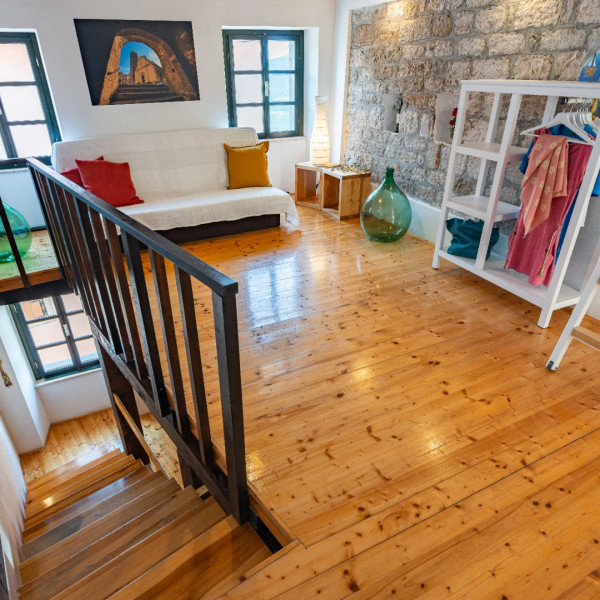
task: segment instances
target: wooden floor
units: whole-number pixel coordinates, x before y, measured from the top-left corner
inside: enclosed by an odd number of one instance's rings
[[[387,246],[366,240],[356,220],[340,222],[315,210],[300,208],[302,227],[276,229],[191,244],[186,248],[240,282],[239,311],[249,480],[254,494],[297,539],[278,558],[226,594],[229,599],[386,598],[535,600],[600,598],[600,587],[594,571],[600,566],[600,354],[575,342],[557,372],[548,372],[544,366],[569,314],[556,312],[547,331],[536,326],[540,310],[444,261],[439,271],[431,269],[432,246],[411,236]],[[53,462],[62,445],[78,444],[86,436],[67,424],[54,429],[49,461],[42,452],[22,458],[27,477],[37,476]],[[110,440],[108,416],[98,415],[104,426],[96,428],[103,444]],[[175,467],[172,451],[164,444],[162,454]],[[218,401],[213,396],[210,409],[216,424]],[[160,447],[160,435],[147,425]]]

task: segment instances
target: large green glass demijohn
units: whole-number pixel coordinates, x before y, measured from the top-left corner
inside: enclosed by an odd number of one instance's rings
[[[30,249],[32,238],[31,230],[27,221],[23,215],[15,209],[7,204],[2,204],[6,213],[20,256],[24,257]],[[2,219],[0,219],[0,263],[13,262],[15,257],[11,248]]]
[[[394,180],[394,168],[387,168],[385,179],[381,185],[367,197],[362,207],[360,216],[361,226],[364,232],[370,239],[381,242],[392,242],[401,238],[408,231],[411,221],[412,213],[409,201],[405,194],[396,184]]]

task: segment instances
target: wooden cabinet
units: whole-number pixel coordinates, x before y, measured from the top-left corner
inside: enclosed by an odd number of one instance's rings
[[[370,172],[334,165],[327,167],[319,167],[306,162],[296,164],[295,176],[296,182],[295,200],[297,204],[318,208],[339,219],[348,219],[359,215],[362,204],[370,192]]]

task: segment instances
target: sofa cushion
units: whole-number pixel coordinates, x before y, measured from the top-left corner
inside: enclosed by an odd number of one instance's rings
[[[67,178],[81,187],[85,187],[78,167],[76,166],[60,174]],[[94,160],[103,161],[105,157],[101,156]]]
[[[81,160],[76,161],[84,187],[89,191],[115,207],[123,207],[144,202],[138,198],[131,177],[128,163],[116,163],[104,160],[87,161]]]
[[[286,193],[274,187],[255,187],[235,190],[224,190],[173,197],[165,197],[163,201],[151,201],[138,205],[125,207],[120,210],[153,230],[165,230],[183,226],[191,226],[220,221],[230,221],[252,216],[285,213],[290,223],[299,224],[299,218],[293,199]]]
[[[254,146],[238,147],[232,147],[226,144],[224,146],[227,156],[227,164],[229,180],[228,189],[236,189],[248,187],[270,187],[271,183],[269,179],[268,172],[267,154],[270,142],[266,141]]]

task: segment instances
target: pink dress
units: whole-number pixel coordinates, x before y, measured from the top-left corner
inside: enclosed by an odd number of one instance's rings
[[[566,172],[566,194],[549,198],[543,195],[538,197],[538,210],[533,211],[530,207],[535,204],[536,195],[531,193],[531,176],[525,184],[530,186],[525,194],[523,207],[509,241],[509,248],[505,267],[528,275],[531,285],[548,285],[552,276],[559,237],[562,224],[582,182],[591,152],[591,146],[572,142],[568,147],[568,156]],[[561,183],[553,180],[551,187],[552,196],[560,187]],[[549,141],[545,138],[552,138],[556,141],[566,139],[561,136],[539,136],[544,138],[543,145]],[[534,169],[537,159],[533,160],[535,145],[531,152],[530,165],[534,162]],[[544,179],[544,190],[551,184]],[[550,157],[546,156],[540,165]],[[550,171],[550,161],[546,170]],[[558,146],[551,149],[553,153]],[[539,179],[536,184],[539,190]],[[540,154],[545,153],[543,147]]]

